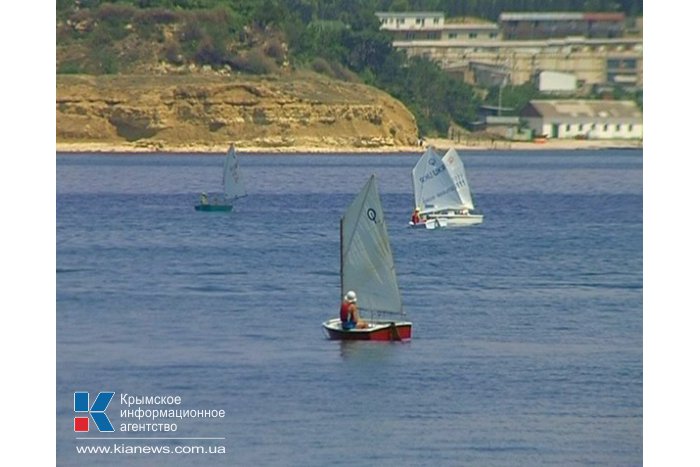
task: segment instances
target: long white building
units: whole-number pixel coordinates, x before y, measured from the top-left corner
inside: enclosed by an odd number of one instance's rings
[[[521,119],[538,135],[543,135],[552,138],[623,139],[643,139],[643,125],[642,112],[633,101],[583,100],[533,100],[521,111]]]

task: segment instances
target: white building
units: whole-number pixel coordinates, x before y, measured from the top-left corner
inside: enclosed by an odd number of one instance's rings
[[[547,93],[571,93],[575,92],[577,87],[576,76],[571,73],[566,73],[551,71],[543,71],[538,74],[537,80],[538,90]]]
[[[472,41],[497,40],[500,36],[498,24],[470,17],[459,21],[446,22],[444,12],[377,12],[376,15],[381,23],[380,29],[389,32],[395,41],[432,40],[441,41]]]
[[[521,117],[537,135],[544,135],[550,138],[627,139],[643,139],[643,127],[642,112],[633,101],[583,100],[533,100],[521,111]]]
[[[381,23],[381,29],[396,30],[412,30],[435,29],[440,29],[444,26],[445,20],[445,15],[441,12],[377,12],[376,15],[379,19]]]
[[[380,29],[390,32],[395,40],[440,40],[445,22],[445,18],[444,13],[438,12],[377,12],[376,15],[379,19],[381,23]]]

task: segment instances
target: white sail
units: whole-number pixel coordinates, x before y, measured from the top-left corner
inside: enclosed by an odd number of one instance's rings
[[[223,179],[224,193],[226,198],[233,199],[241,197],[246,195],[246,190],[245,183],[239,168],[238,159],[236,155],[234,146],[231,145],[226,156],[224,164]]]
[[[439,184],[435,183],[434,179],[436,175],[436,168],[440,167],[441,162],[440,158],[432,147],[428,147],[414,167],[412,171],[415,207],[425,208],[424,198],[429,197],[434,197],[435,193],[435,189],[439,188]]]
[[[415,205],[423,212],[437,211],[451,208],[455,209],[474,208],[463,165],[456,151],[452,148],[441,158],[430,146],[412,170]]]
[[[454,148],[450,148],[447,153],[443,156],[442,160],[453,183],[456,189],[456,192],[460,200],[461,205],[471,210],[474,209],[473,201],[470,189],[467,180],[466,172],[462,161],[457,152]]]
[[[380,200],[375,176],[372,175],[359,194],[347,209],[341,221],[341,280],[342,294],[352,289],[357,293],[360,310],[391,312],[402,312],[402,304],[384,215]]]

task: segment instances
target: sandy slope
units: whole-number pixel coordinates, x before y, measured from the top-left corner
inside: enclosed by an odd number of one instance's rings
[[[533,150],[537,151],[558,150],[593,149],[620,148],[625,149],[642,148],[642,143],[638,141],[614,140],[551,140],[544,143],[495,141],[454,142],[447,139],[428,139],[423,144],[435,146],[438,150],[445,150],[450,147],[454,147],[459,150]],[[68,143],[62,142],[56,144],[56,151],[62,153],[189,153],[218,154],[226,151],[227,145],[208,146],[200,145],[158,146],[140,146],[132,144],[97,143]],[[244,153],[289,154],[317,154],[350,153],[421,153],[423,149],[417,146],[389,146],[370,148],[344,147],[287,147],[281,148],[240,146],[239,152]]]

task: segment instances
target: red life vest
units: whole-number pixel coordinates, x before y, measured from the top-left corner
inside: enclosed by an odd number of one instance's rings
[[[348,302],[343,302],[340,309],[340,318],[342,322],[347,322],[351,320],[350,305],[352,305]]]

